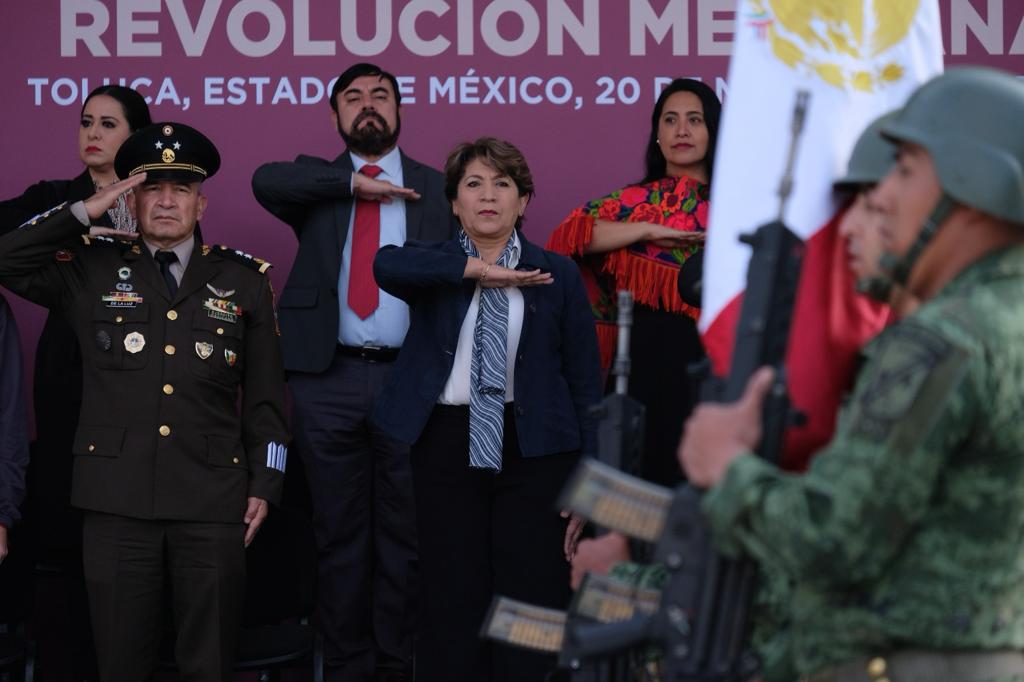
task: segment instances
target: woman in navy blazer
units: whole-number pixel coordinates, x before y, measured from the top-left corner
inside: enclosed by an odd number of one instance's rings
[[[376,426],[410,445],[419,534],[420,610],[416,649],[416,681],[442,680],[544,680],[555,658],[483,643],[477,635],[493,595],[498,594],[544,606],[564,609],[569,603],[569,563],[579,531],[578,523],[564,520],[556,508],[556,497],[581,454],[596,450],[596,424],[588,409],[601,399],[599,356],[590,310],[580,273],[572,260],[532,245],[517,228],[534,187],[523,155],[513,145],[490,137],[456,146],[445,167],[445,192],[463,229],[458,238],[442,243],[408,242],[404,247],[383,247],[376,256],[374,273],[381,288],[409,303],[411,322],[391,379],[374,411]]]

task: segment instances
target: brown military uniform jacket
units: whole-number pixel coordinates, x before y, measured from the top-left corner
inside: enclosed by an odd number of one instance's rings
[[[57,207],[0,239],[0,283],[27,299],[65,313],[78,337],[84,364],[82,410],[74,445],[73,504],[81,508],[142,519],[241,522],[249,495],[278,502],[283,481],[288,439],[284,414],[284,377],[269,279],[262,273],[269,265],[223,247],[196,246],[173,301],[155,263],[144,245],[83,236],[84,228],[67,207]]]

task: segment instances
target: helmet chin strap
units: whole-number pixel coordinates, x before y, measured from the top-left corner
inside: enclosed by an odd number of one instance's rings
[[[895,283],[889,277],[882,275],[877,275],[869,277],[857,279],[856,286],[857,291],[874,300],[883,303],[888,303]]]
[[[892,282],[905,286],[915,264],[938,230],[939,226],[944,222],[956,205],[955,200],[944,192],[925,221],[917,237],[904,255],[899,256],[890,252],[884,253],[879,261],[883,270],[887,271]]]

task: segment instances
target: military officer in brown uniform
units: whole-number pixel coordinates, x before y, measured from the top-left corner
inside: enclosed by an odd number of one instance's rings
[[[54,208],[0,239],[0,283],[27,299],[63,311],[77,333],[85,362],[83,404],[76,438],[72,502],[84,510],[84,565],[102,680],[135,682],[151,678],[156,668],[161,631],[161,599],[166,579],[170,586],[177,636],[175,653],[182,680],[230,680],[245,581],[244,550],[280,493],[287,454],[283,376],[267,263],[230,249],[200,245],[193,232],[208,203],[200,184],[220,166],[216,147],[198,131],[177,123],[160,123],[137,132],[122,145],[114,164],[121,181],[76,204]],[[128,189],[141,236],[134,244],[88,234],[88,225]]]

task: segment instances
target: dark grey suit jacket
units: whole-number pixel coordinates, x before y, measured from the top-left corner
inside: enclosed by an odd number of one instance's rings
[[[254,196],[263,207],[292,227],[298,239],[299,247],[292,269],[278,303],[285,370],[318,373],[327,370],[334,357],[339,328],[338,285],[342,254],[347,237],[354,200],[350,188],[353,169],[347,150],[332,161],[302,154],[293,162],[270,162],[257,169],[252,180]],[[443,191],[443,177],[439,172],[408,157],[403,153],[401,159],[405,186],[415,190],[422,196],[418,201],[406,201],[406,240],[444,241],[454,236],[457,225]]]

